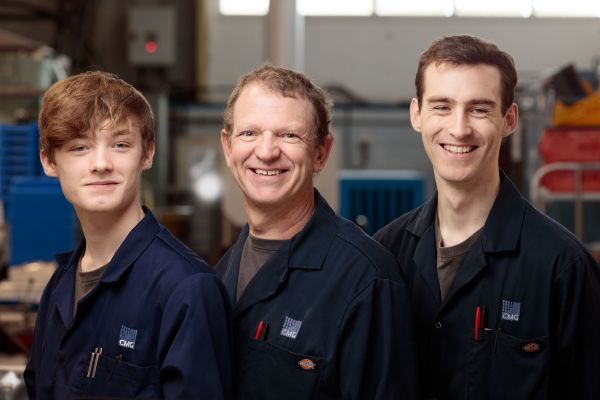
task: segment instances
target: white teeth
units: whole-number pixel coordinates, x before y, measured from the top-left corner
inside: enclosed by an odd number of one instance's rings
[[[255,169],[255,173],[259,175],[266,176],[272,176],[277,175],[281,173],[281,170],[267,170]]]
[[[448,151],[454,153],[460,154],[467,153],[471,152],[475,147],[473,146],[464,146],[448,145],[444,145],[443,148]]]

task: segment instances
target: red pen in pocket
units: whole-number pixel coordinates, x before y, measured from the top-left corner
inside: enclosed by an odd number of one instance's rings
[[[476,306],[475,315],[474,327],[473,338],[476,342],[482,339],[484,327],[485,312],[485,308],[481,306]]]
[[[258,324],[254,335],[254,339],[263,341],[265,340],[268,328],[268,325],[265,321],[261,320]]]

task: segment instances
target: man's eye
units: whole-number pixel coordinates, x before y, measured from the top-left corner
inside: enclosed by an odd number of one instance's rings
[[[71,147],[71,151],[76,152],[81,152],[86,150],[86,147],[82,145],[79,145]]]
[[[485,108],[479,107],[475,107],[477,108],[473,108],[472,112],[475,114],[483,115],[488,113],[488,110]]]
[[[242,131],[238,133],[237,138],[238,136],[241,140],[248,141],[254,140],[257,136],[256,132],[252,131]]]
[[[437,111],[444,112],[449,111],[450,109],[448,106],[440,105],[436,106],[434,106],[433,109]]]
[[[120,143],[116,143],[114,146],[119,149],[125,149],[130,147],[128,143],[118,142]]]
[[[286,141],[287,142],[296,142],[300,140],[301,139],[299,135],[295,133],[291,132],[286,132],[281,135],[282,139]]]

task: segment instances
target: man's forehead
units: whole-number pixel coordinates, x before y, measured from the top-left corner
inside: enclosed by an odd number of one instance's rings
[[[313,111],[312,105],[309,100],[301,96],[287,96],[261,82],[252,82],[242,89],[234,107],[233,112],[234,120],[247,119],[253,119],[253,113],[252,109],[259,110],[259,109],[275,111],[277,109],[282,109],[293,110],[298,113],[305,115],[310,119]],[[242,103],[245,107],[237,107]],[[243,108],[245,112],[239,112]]]
[[[108,135],[115,136],[134,135],[137,133],[141,133],[140,126],[134,118],[129,118],[119,121],[114,121],[108,118],[107,118],[84,132],[83,131],[81,137],[95,138],[101,135]]]
[[[465,96],[477,99],[492,99],[499,102],[501,95],[501,74],[497,67],[486,64],[462,65],[458,65],[450,63],[432,63],[426,68],[424,76],[423,95],[424,99],[443,97],[453,98]]]
[[[98,124],[96,128],[91,130],[114,132],[127,131],[131,131],[133,132],[139,129],[139,125],[134,118],[128,118],[121,120],[117,121],[107,118]]]

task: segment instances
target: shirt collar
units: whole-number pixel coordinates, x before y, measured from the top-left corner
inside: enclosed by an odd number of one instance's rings
[[[519,241],[520,232],[527,202],[521,195],[518,190],[502,170],[500,170],[500,189],[491,209],[481,234],[484,252],[498,252],[516,249]],[[436,192],[433,197],[424,204],[411,223],[407,226],[407,230],[415,236],[422,237],[425,231],[435,223],[435,219],[438,193]]]
[[[148,208],[144,206],[143,209],[145,215],[141,221],[133,228],[119,247],[109,263],[106,272],[101,278],[101,282],[112,282],[117,281],[120,277],[134,262],[151,242],[161,229],[161,227],[156,218]],[[66,253],[57,254],[56,259],[59,266],[65,270],[72,268],[76,268],[78,262],[85,248],[85,238],[80,243],[75,251]]]
[[[288,261],[289,259],[288,267],[294,269],[306,269],[311,270],[320,269],[328,253],[331,244],[336,234],[337,228],[337,224],[336,215],[321,194],[315,189],[315,198],[316,206],[315,211],[310,219],[301,231],[292,238],[288,243],[289,248],[285,249],[289,252]]]

